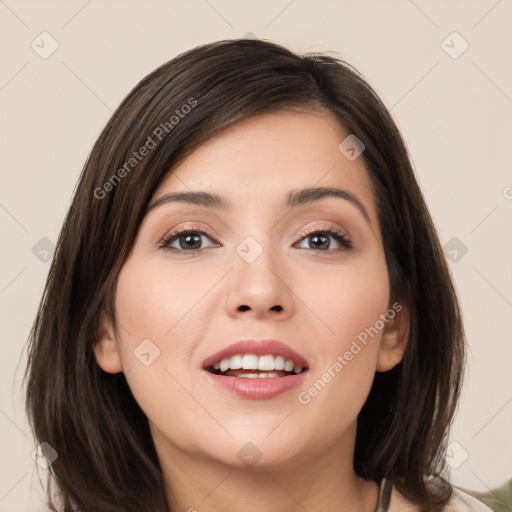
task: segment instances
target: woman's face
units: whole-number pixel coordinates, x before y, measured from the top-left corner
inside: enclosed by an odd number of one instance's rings
[[[109,373],[123,371],[137,402],[148,417],[158,453],[173,452],[239,467],[252,464],[261,468],[291,468],[331,454],[352,456],[357,415],[365,402],[376,370],[386,371],[399,361],[405,347],[397,307],[391,307],[387,269],[375,203],[366,169],[347,139],[350,134],[329,115],[283,111],[244,120],[209,140],[171,171],[153,196],[131,252],[120,273],[116,292],[117,338],[105,320],[95,352],[99,365]],[[304,373],[273,377],[214,376],[203,367],[206,360],[239,339],[278,340],[308,362]],[[168,193],[216,193],[226,205],[166,200]],[[343,190],[340,195],[298,194],[298,190],[328,188]],[[279,356],[280,349],[271,345],[262,348],[263,354]],[[233,355],[251,355],[251,348],[241,347]],[[229,378],[239,391],[222,386]],[[270,372],[245,370],[234,375]],[[189,232],[172,238],[177,229]],[[278,357],[264,361],[280,364]],[[344,239],[328,232],[332,228]],[[239,357],[229,362],[236,367]]]

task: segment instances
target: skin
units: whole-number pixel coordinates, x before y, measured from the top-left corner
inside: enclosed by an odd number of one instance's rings
[[[283,111],[249,118],[228,128],[198,148],[167,175],[149,204],[172,191],[209,191],[226,197],[232,204],[230,211],[182,203],[166,203],[152,209],[143,221],[129,257],[120,272],[116,294],[116,314],[121,328],[118,332],[102,314],[95,353],[98,364],[108,373],[124,372],[134,396],[148,418],[169,494],[177,497],[182,511],[245,511],[290,512],[299,510],[348,511],[373,511],[377,505],[378,485],[358,478],[352,469],[357,416],[367,397],[376,371],[388,371],[400,361],[407,343],[409,319],[405,306],[307,405],[299,403],[296,395],[312,386],[352,344],[358,334],[374,324],[393,304],[374,198],[362,157],[350,162],[337,148],[350,133],[326,112]],[[271,399],[254,400],[232,397],[208,382],[201,369],[204,359],[242,337],[274,338],[285,342],[309,361],[309,372],[304,385]],[[326,186],[342,188],[358,198],[368,213],[369,221],[350,201],[334,197],[286,210],[282,204],[289,189]],[[159,248],[158,243],[177,228],[205,231],[199,253],[184,256]],[[353,249],[345,249],[330,235],[323,244],[303,235],[304,230],[321,231],[330,226],[342,232],[353,242]],[[240,257],[235,249],[249,235],[261,245],[263,253],[251,264]],[[161,353],[148,367],[134,356],[135,348],[148,337]],[[248,442],[254,443],[262,457],[249,468],[236,455]],[[183,236],[170,243],[174,248],[188,250]]]

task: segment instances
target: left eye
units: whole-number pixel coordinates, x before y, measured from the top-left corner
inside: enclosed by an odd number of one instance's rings
[[[342,249],[337,250],[347,250],[352,248],[352,244],[347,236],[333,229],[329,228],[328,229],[315,231],[307,234],[300,241],[304,241],[310,238],[313,243],[313,248],[310,242],[308,249],[322,249],[322,251],[331,249],[330,246],[329,238],[333,238],[341,245]]]

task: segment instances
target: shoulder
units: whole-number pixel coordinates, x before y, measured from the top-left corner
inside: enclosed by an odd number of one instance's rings
[[[467,493],[453,486],[453,490],[452,495],[447,505],[444,507],[443,512],[492,512],[490,508],[480,501]],[[388,510],[390,512],[418,512],[419,508],[408,500],[393,486],[392,490],[391,499]]]
[[[449,502],[445,508],[446,512],[491,512],[490,508],[476,498],[454,486],[452,496]]]

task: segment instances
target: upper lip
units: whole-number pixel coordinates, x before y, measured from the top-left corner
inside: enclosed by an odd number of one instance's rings
[[[287,345],[280,341],[272,339],[257,340],[255,339],[243,339],[233,343],[209,357],[203,363],[203,368],[205,369],[214,365],[225,359],[238,354],[251,354],[259,356],[266,355],[282,356],[286,360],[292,360],[297,367],[308,368],[308,363],[306,359]]]

